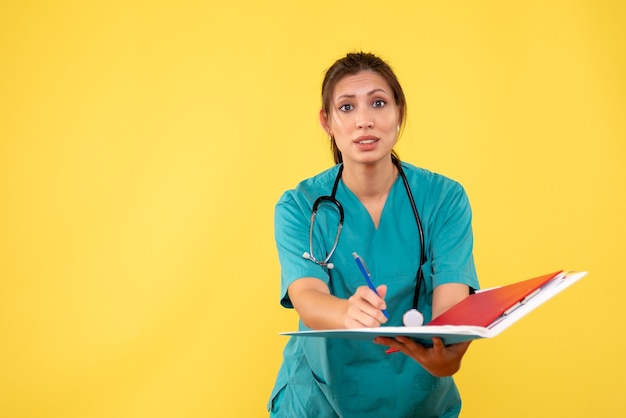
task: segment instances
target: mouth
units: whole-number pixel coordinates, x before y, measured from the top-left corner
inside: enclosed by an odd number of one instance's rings
[[[379,138],[378,138],[374,136],[362,136],[353,141],[355,142],[354,143],[361,145],[366,145],[373,144],[379,141]]]

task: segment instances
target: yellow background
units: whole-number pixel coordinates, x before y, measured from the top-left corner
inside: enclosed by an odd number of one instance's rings
[[[621,1],[313,1],[13,1],[0,4],[0,416],[21,417],[263,417],[285,340],[277,332],[296,329],[296,314],[279,307],[279,269],[273,241],[273,205],[285,189],[331,165],[331,156],[317,120],[320,81],[328,64],[348,51],[364,49],[378,53],[394,66],[408,96],[409,119],[398,149],[403,159],[455,178],[466,187],[474,209],[475,255],[482,287],[496,286],[561,269],[589,270],[588,276],[497,338],[474,343],[457,378],[464,401],[463,417],[592,417],[625,415],[626,361],[624,357],[626,216],[626,8]]]

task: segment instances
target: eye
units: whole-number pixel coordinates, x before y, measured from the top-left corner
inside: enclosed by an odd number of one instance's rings
[[[383,100],[380,99],[373,101],[372,106],[375,108],[381,108],[385,106],[386,104],[387,103]]]
[[[344,104],[340,106],[339,107],[338,109],[343,112],[347,112],[351,110],[353,110],[354,107],[350,104]]]

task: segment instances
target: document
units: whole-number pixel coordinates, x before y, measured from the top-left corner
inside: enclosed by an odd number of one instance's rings
[[[446,345],[470,340],[495,337],[532,311],[585,276],[588,272],[571,272],[559,271],[531,279],[499,287],[479,291],[469,296],[429,323],[421,327],[385,326],[369,328],[295,331],[279,333],[286,336],[339,338],[371,340],[377,336],[395,337],[400,336],[408,336],[425,345],[432,345],[432,337],[440,337]]]

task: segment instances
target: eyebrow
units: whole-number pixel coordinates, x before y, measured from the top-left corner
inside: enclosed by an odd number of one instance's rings
[[[377,88],[367,93],[367,96],[370,96],[375,94],[379,92],[384,92],[382,93],[389,94],[387,91],[381,88]],[[342,94],[335,99],[335,101],[345,98],[351,99],[356,97],[356,95],[352,94]]]

